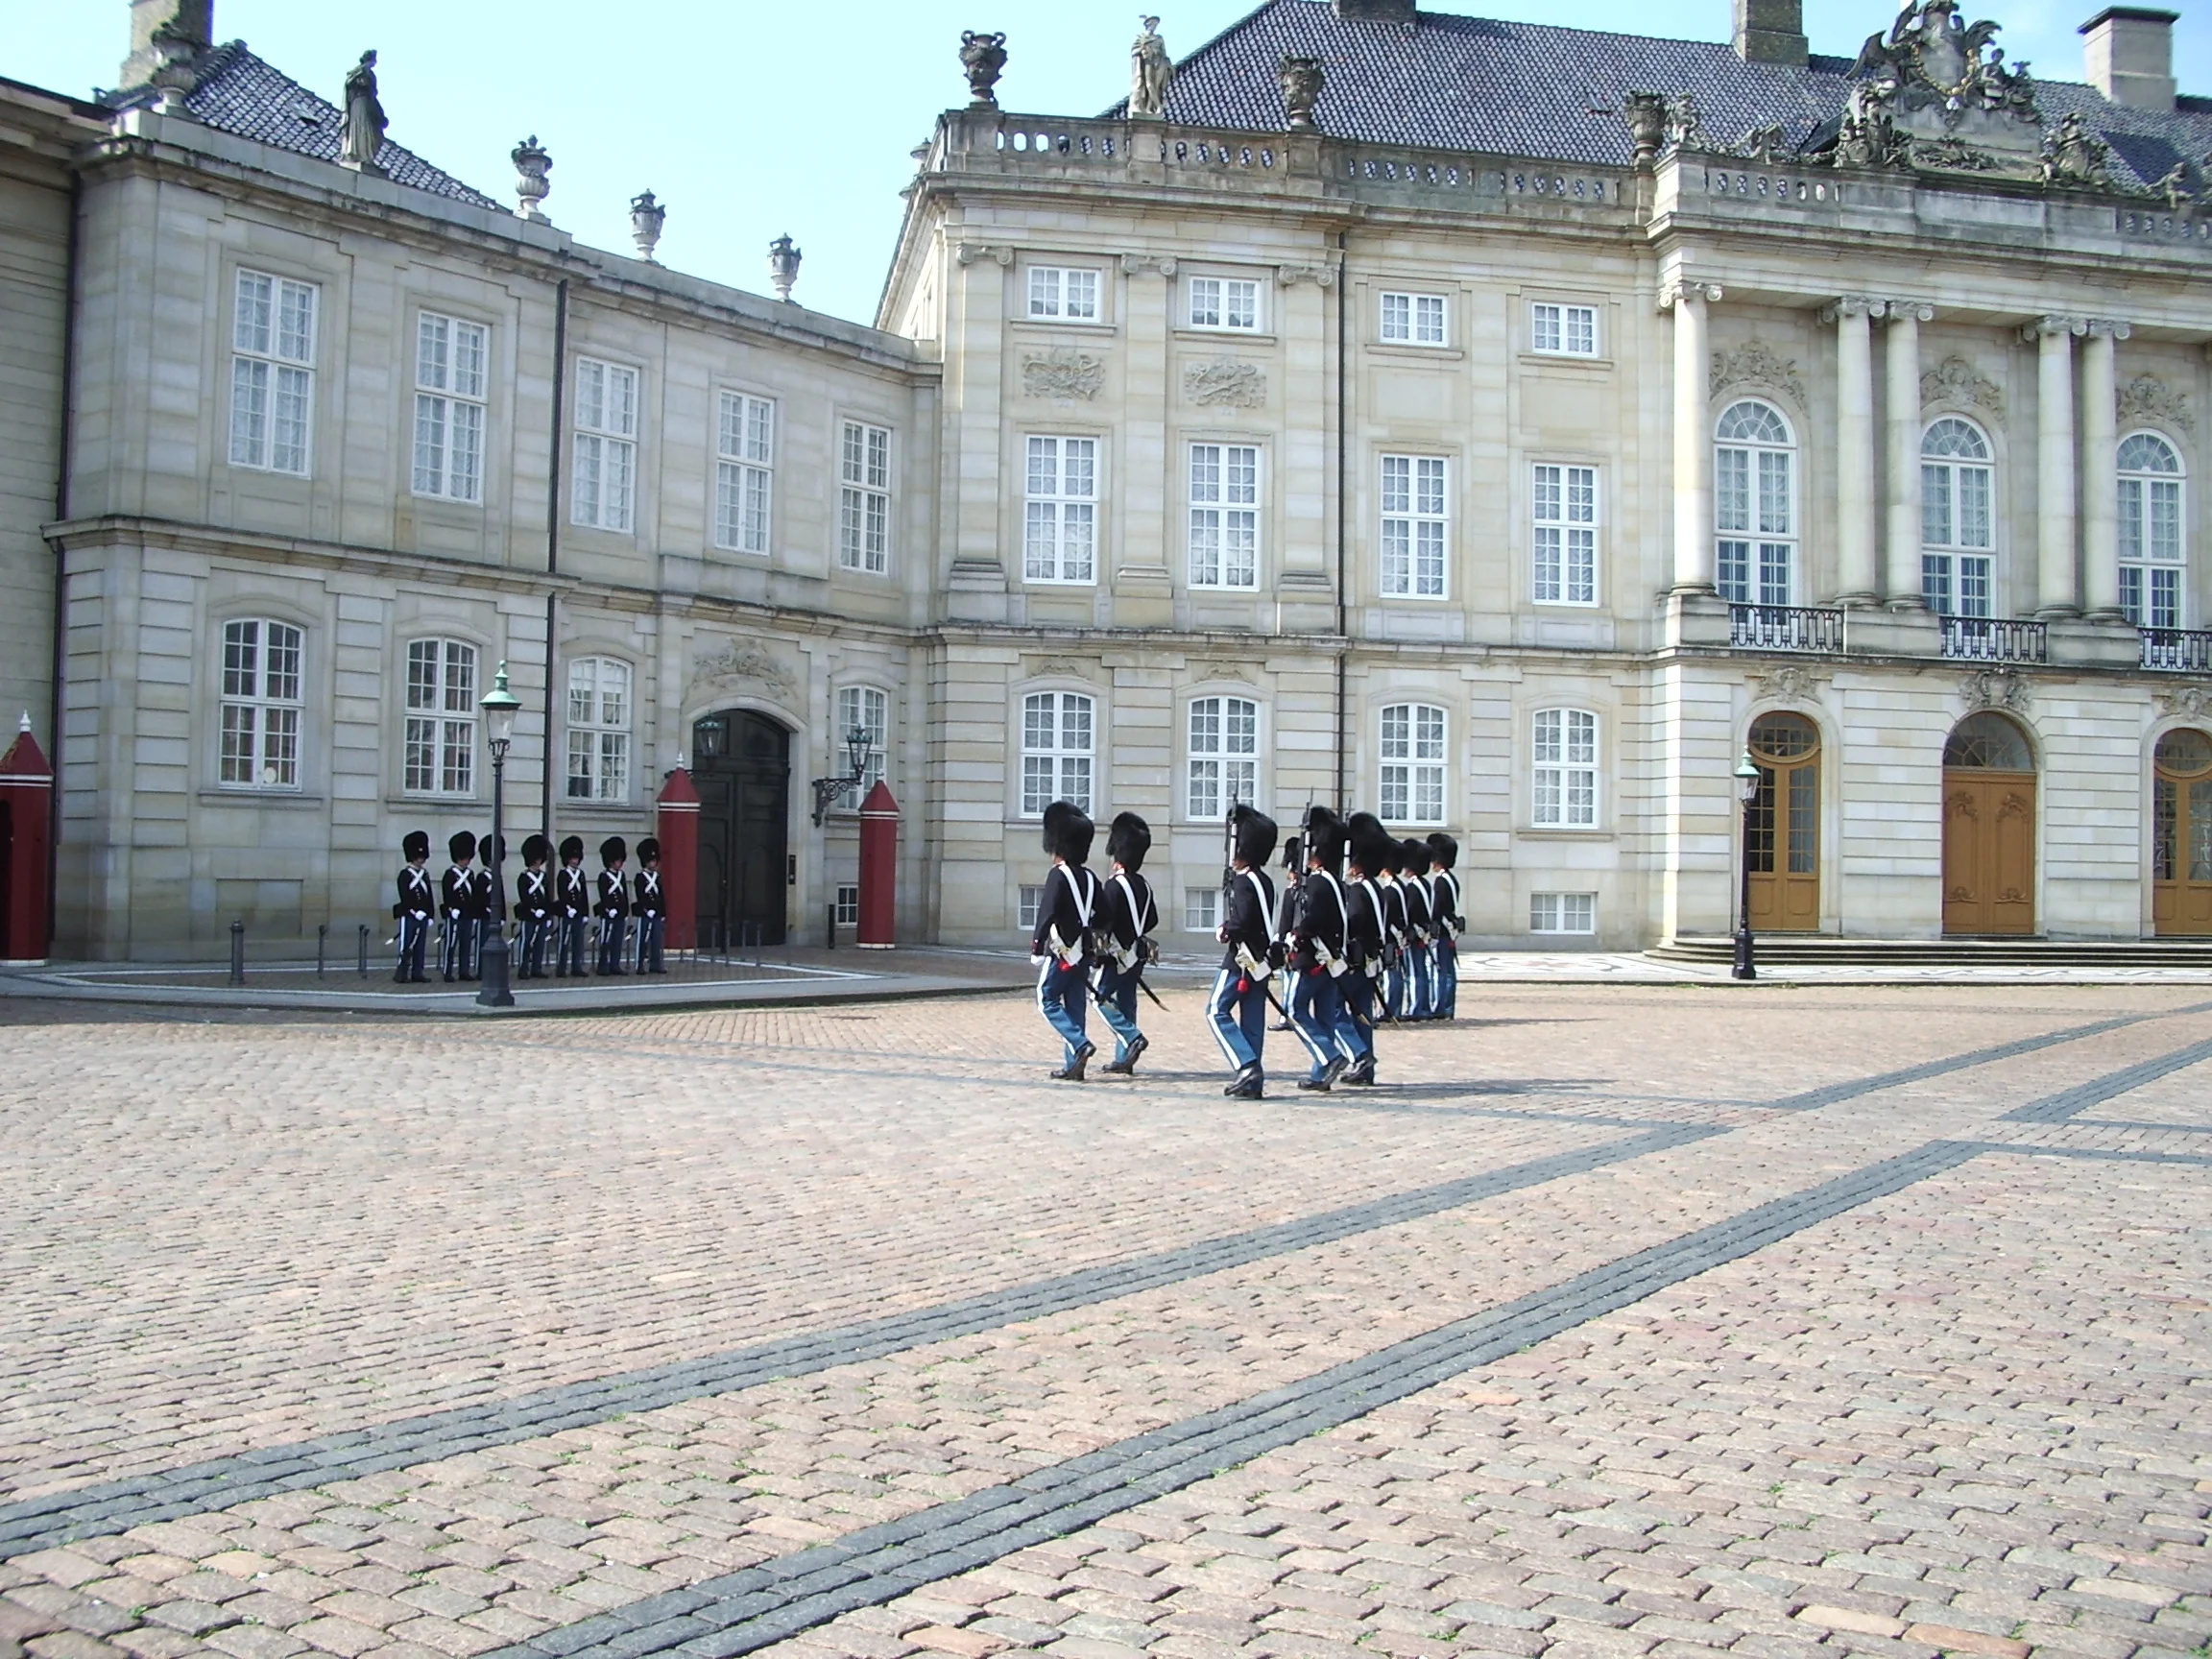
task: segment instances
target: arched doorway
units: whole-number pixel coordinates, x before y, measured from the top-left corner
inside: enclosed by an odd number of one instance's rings
[[[1751,924],[1756,931],[1816,931],[1819,922],[1818,731],[1812,721],[1799,714],[1781,712],[1763,715],[1752,723],[1747,743],[1761,773],[1746,826]]]
[[[727,710],[706,716],[694,724],[691,777],[701,799],[698,896],[699,942],[709,949],[727,941],[733,947],[754,936],[768,945],[784,942],[788,905],[787,851],[790,733],[772,717],[749,710]]]
[[[2158,935],[2212,935],[2212,737],[2198,730],[2180,729],[2161,737],[2154,751],[2153,807],[2153,924]]]
[[[2022,729],[2004,714],[1986,710],[1969,716],[1954,730],[1945,747],[1942,865],[1944,932],[1962,935],[2026,935],[2034,933],[2036,783],[2032,752]]]

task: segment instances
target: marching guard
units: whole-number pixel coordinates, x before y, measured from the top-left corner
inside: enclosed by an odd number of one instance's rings
[[[1396,1013],[1407,1022],[1428,1021],[1432,1016],[1434,940],[1431,891],[1427,877],[1431,854],[1426,841],[1410,837],[1402,844],[1400,883],[1407,909],[1407,946],[1404,999]]]
[[[630,909],[628,881],[623,870],[628,856],[627,843],[621,836],[610,836],[600,847],[603,868],[596,879],[598,899],[596,912],[601,924],[595,973],[602,975],[625,975],[624,951]]]
[[[1102,894],[1102,963],[1095,992],[1098,1012],[1116,1035],[1116,1057],[1103,1070],[1110,1073],[1132,1075],[1139,1058],[1150,1045],[1136,1022],[1142,973],[1155,952],[1150,936],[1158,926],[1158,912],[1150,885],[1140,873],[1152,838],[1146,821],[1134,812],[1121,812],[1111,824],[1106,850],[1113,870]]]
[[[657,838],[649,836],[640,840],[636,851],[640,868],[634,880],[633,908],[637,918],[637,974],[665,974],[663,945],[666,915],[660,870],[661,846]]]
[[[1377,1003],[1382,988],[1386,955],[1386,903],[1378,880],[1386,862],[1387,832],[1372,813],[1355,812],[1348,821],[1349,846],[1344,888],[1350,911],[1345,950],[1350,969],[1339,982],[1348,1013],[1365,1049],[1363,1058],[1349,1069],[1342,1081],[1371,1087],[1376,1081],[1375,1025]],[[1385,1003],[1382,1016],[1387,1021],[1390,1011]]]
[[[426,869],[431,850],[428,833],[420,830],[406,832],[402,846],[404,863],[397,878],[397,901],[392,911],[397,922],[397,963],[394,978],[396,983],[425,983],[424,959],[428,931],[435,913],[432,884]]]
[[[1305,872],[1297,889],[1291,927],[1289,1012],[1293,1027],[1311,1059],[1311,1070],[1298,1087],[1326,1094],[1352,1067],[1368,1062],[1371,1057],[1345,1007],[1338,984],[1350,972],[1345,949],[1350,926],[1350,907],[1335,871],[1343,854],[1343,823],[1329,807],[1310,807],[1304,831]]]
[[[534,833],[525,838],[521,850],[524,868],[517,878],[516,914],[519,922],[517,979],[544,978],[545,942],[556,913],[552,878],[545,868],[551,848],[543,834]]]
[[[1085,1031],[1089,948],[1098,907],[1100,882],[1085,866],[1095,830],[1091,818],[1070,803],[1057,800],[1045,808],[1042,843],[1054,861],[1040,901],[1031,955],[1040,967],[1037,996],[1040,1011],[1064,1042],[1064,1065],[1049,1075],[1055,1080],[1083,1081],[1088,1059],[1096,1051]]]
[[[555,977],[581,976],[586,974],[586,936],[590,908],[588,881],[582,867],[586,849],[581,837],[572,833],[560,844],[562,866],[555,878],[554,918],[557,931]]]
[[[1463,928],[1459,884],[1453,871],[1458,850],[1455,838],[1438,830],[1427,838],[1433,869],[1431,880],[1432,927],[1434,934],[1431,1002],[1431,1017],[1442,1022],[1455,1019],[1457,975],[1456,940]]]
[[[1399,843],[1382,830],[1372,851],[1378,866],[1374,873],[1382,902],[1384,970],[1381,984],[1382,1005],[1393,1022],[1401,1016],[1404,1005],[1407,970],[1408,920],[1405,891],[1399,876],[1403,858]]]
[[[474,833],[462,830],[448,838],[450,864],[442,880],[442,911],[445,927],[441,958],[443,979],[446,982],[478,977],[476,873],[472,865],[477,844]]]
[[[1235,806],[1229,823],[1230,855],[1223,881],[1222,913],[1216,935],[1227,949],[1208,1002],[1208,1021],[1217,1043],[1236,1072],[1223,1094],[1229,1097],[1257,1099],[1263,1096],[1264,1079],[1262,1061],[1268,997],[1266,982],[1272,973],[1276,927],[1274,889],[1263,869],[1278,841],[1275,821],[1240,803]]]

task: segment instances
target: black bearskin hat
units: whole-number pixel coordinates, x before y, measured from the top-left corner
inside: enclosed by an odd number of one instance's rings
[[[550,845],[542,834],[533,833],[522,842],[521,854],[525,864],[544,861],[550,854]]]
[[[1458,848],[1455,839],[1440,831],[1431,833],[1427,839],[1434,868],[1447,872],[1455,867]]]
[[[428,857],[430,853],[430,839],[426,831],[416,830],[406,833],[402,841],[403,856],[408,860]]]
[[[473,857],[477,847],[477,839],[471,831],[462,830],[451,835],[448,842],[449,856],[457,863]]]
[[[1127,872],[1135,873],[1141,869],[1151,844],[1151,834],[1146,821],[1137,814],[1125,811],[1117,815],[1110,826],[1107,847],[1108,859],[1119,863]]]
[[[494,852],[493,836],[488,832],[478,841],[478,847],[484,860],[488,864],[493,861]],[[504,861],[506,854],[504,838],[500,836],[496,850],[498,860]]]
[[[603,864],[611,866],[627,858],[628,849],[624,837],[611,836],[602,842],[599,850]]]
[[[1425,875],[1429,870],[1432,859],[1427,842],[1415,837],[1407,839],[1402,845],[1402,856],[1401,871],[1413,876]]]
[[[1306,859],[1333,875],[1340,872],[1346,842],[1346,832],[1343,821],[1331,808],[1315,805],[1309,808],[1304,830],[1304,851]]]
[[[560,845],[560,855],[564,863],[573,860],[581,860],[585,853],[585,845],[580,835],[571,834],[564,839]]]
[[[1358,862],[1363,875],[1369,878],[1379,876],[1395,864],[1387,832],[1380,820],[1370,813],[1359,811],[1352,814],[1347,823],[1349,856]]]
[[[1081,864],[1088,858],[1094,833],[1094,827],[1090,817],[1072,804],[1065,801],[1056,801],[1046,806],[1043,822],[1043,847],[1046,852],[1071,864]]]
[[[1234,842],[1237,856],[1249,867],[1258,868],[1263,865],[1275,850],[1279,830],[1273,820],[1249,805],[1238,804],[1234,810]]]
[[[641,864],[655,862],[661,857],[661,845],[657,838],[648,836],[639,841],[637,848],[637,857]]]

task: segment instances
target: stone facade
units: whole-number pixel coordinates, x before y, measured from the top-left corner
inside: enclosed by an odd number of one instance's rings
[[[489,828],[489,769],[449,763],[471,700],[503,660],[525,705],[507,781],[513,831],[643,834],[661,774],[696,762],[703,718],[758,713],[788,749],[774,926],[810,931],[855,866],[852,814],[812,830],[805,780],[841,768],[848,712],[881,710],[880,767],[902,805],[902,937],[1014,944],[1043,799],[1088,786],[1094,810],[1144,813],[1169,929],[1202,943],[1231,792],[1290,820],[1316,800],[1455,833],[1474,942],[1632,945],[1727,928],[1737,878],[1736,759],[1758,714],[1787,709],[1817,727],[1818,926],[1857,936],[1931,936],[1943,928],[1944,741],[1979,707],[2017,717],[2035,750],[2034,926],[2052,937],[2129,938],[2151,932],[2151,751],[2168,729],[2203,719],[2204,636],[2183,633],[2156,670],[2122,609],[2114,444],[2153,431],[2181,462],[2184,549],[2202,541],[2206,221],[2114,191],[1732,156],[1686,142],[1617,166],[1402,147],[1179,121],[1065,121],[977,106],[944,115],[921,159],[877,327],[861,327],[577,244],[559,228],[137,105],[80,135],[74,455],[65,517],[5,554],[12,582],[64,561],[61,951],[107,957],[209,952],[235,917],[277,941],[379,920],[401,832]],[[1923,606],[1925,434],[1957,415],[1988,445],[1988,619],[1947,623]],[[1739,539],[1780,548],[1763,589],[1716,528],[1733,472],[1773,456],[1788,517]],[[52,261],[6,274],[11,339],[60,340]],[[17,249],[56,248],[56,186],[0,172],[0,210],[48,227]],[[11,607],[9,671],[52,648],[39,612]],[[1717,460],[1718,423],[1749,403],[1776,424]],[[2192,558],[2180,619],[2200,622],[2212,596]],[[239,321],[259,296],[276,331]]]

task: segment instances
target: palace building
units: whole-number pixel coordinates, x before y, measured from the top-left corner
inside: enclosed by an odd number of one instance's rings
[[[2212,935],[2212,590],[2200,554],[2212,296],[2212,101],[2176,91],[2167,12],[2113,6],[2086,23],[2083,82],[2033,80],[1948,0],[1916,0],[1849,60],[1809,54],[1796,0],[1738,0],[1731,41],[1663,40],[1416,12],[1406,0],[1271,0],[1167,70],[1148,31],[1129,100],[1092,118],[1011,113],[997,85],[1019,42],[972,34],[945,60],[970,86],[918,157],[875,327],[664,269],[644,198],[635,256],[582,247],[544,215],[544,152],[520,144],[514,210],[373,131],[245,49],[217,41],[208,0],[133,0],[122,89],[85,101],[0,81],[0,320],[9,357],[0,476],[1,688],[59,765],[59,955],[204,956],[243,918],[258,941],[383,920],[402,833],[489,830],[491,781],[475,706],[501,661],[526,706],[506,773],[510,833],[644,834],[665,774],[686,767],[703,799],[700,905],[707,932],[809,935],[856,880],[852,794],[815,829],[809,779],[841,773],[852,730],[901,804],[900,937],[1001,946],[1021,939],[1048,801],[1145,814],[1168,926],[1193,950],[1213,931],[1226,807],[1340,804],[1459,837],[1470,946],[1640,946],[1727,931],[1743,856],[1760,927],[1871,938]]]

